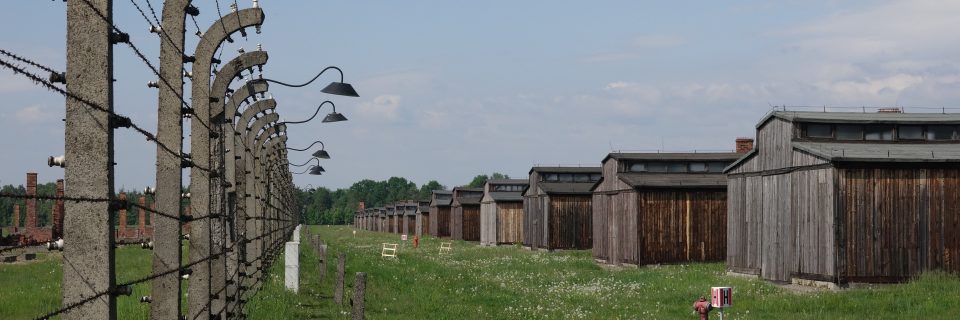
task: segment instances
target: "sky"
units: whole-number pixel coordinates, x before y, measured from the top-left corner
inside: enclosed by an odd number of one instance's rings
[[[259,44],[271,55],[263,76],[291,83],[306,81],[326,66],[337,65],[361,95],[357,98],[321,94],[324,85],[339,78],[332,72],[306,88],[270,87],[284,120],[305,120],[324,100],[331,100],[350,121],[324,124],[319,121],[289,126],[289,146],[299,148],[321,139],[332,158],[321,163],[327,171],[323,176],[294,175],[299,186],[343,188],[363,179],[383,180],[396,175],[420,184],[434,179],[449,187],[468,183],[474,175],[497,172],[523,178],[533,165],[596,165],[610,151],[650,151],[733,150],[736,137],[753,137],[756,123],[773,106],[846,108],[903,106],[909,112],[928,111],[923,107],[957,107],[960,94],[960,42],[955,31],[960,29],[960,2],[940,1],[457,1],[260,1],[266,17],[262,32],[224,45],[224,61],[237,55],[237,48],[252,50]],[[38,172],[41,183],[61,178],[63,169],[46,167],[46,157],[63,154],[64,98],[0,68],[0,149],[0,184],[23,184],[26,172]],[[59,1],[18,1],[5,4],[0,13],[0,47],[62,71],[65,67],[66,4]],[[115,47],[115,111],[150,129],[156,129],[157,91],[144,85],[157,77],[124,45]],[[156,148],[137,133],[121,129],[116,133],[116,189],[138,189],[155,183]],[[114,22],[156,66],[160,38],[147,32],[149,25],[129,1],[114,1]],[[197,1],[199,27],[205,31],[218,17],[215,1]],[[307,152],[291,153],[290,161],[298,164],[310,159]],[[198,38],[188,34],[187,49],[192,51]],[[150,16],[145,0],[133,0]],[[163,1],[150,0],[159,15]],[[250,0],[237,2],[242,9],[252,6]],[[230,1],[218,1],[226,13]],[[189,34],[197,31],[188,19]]]

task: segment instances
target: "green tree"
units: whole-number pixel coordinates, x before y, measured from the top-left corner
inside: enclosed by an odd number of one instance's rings
[[[471,182],[466,185],[466,187],[471,188],[478,188],[483,187],[485,183],[489,180],[509,179],[509,176],[498,172],[495,172],[490,175],[483,174],[475,176],[471,181]]]
[[[440,190],[445,190],[447,186],[444,186],[435,180],[432,180],[421,186],[417,196],[418,200],[426,200],[431,198],[433,191]]]

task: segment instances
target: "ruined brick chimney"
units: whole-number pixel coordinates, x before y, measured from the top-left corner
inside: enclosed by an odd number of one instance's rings
[[[56,182],[56,200],[53,208],[52,235],[52,239],[58,239],[63,237],[64,202],[63,198],[64,196],[64,180],[59,178]]]
[[[144,196],[140,196],[138,200],[139,205],[140,205],[138,217],[138,229],[140,234],[143,235],[145,230],[145,212],[144,208],[146,208],[146,197]]]
[[[126,207],[121,207],[118,214],[119,218],[118,238],[122,238],[125,237],[127,222],[127,211]],[[125,202],[127,198],[125,192],[121,192],[118,197],[121,202]]]
[[[358,206],[358,210],[360,210],[361,211],[365,209],[365,202],[363,201],[359,201]]]
[[[754,139],[750,138],[742,137],[736,139],[736,152],[741,154],[749,152],[754,148]]]
[[[24,226],[26,230],[34,230],[37,226],[37,214],[36,210],[37,208],[36,204],[37,204],[36,198],[30,198],[36,196],[37,192],[37,173],[27,173],[26,195],[29,197],[26,200],[26,218]]]
[[[14,204],[13,209],[13,217],[12,226],[14,230],[16,233],[20,225],[20,205],[18,204]]]

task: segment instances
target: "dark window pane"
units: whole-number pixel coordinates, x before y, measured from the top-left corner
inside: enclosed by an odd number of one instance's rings
[[[898,126],[898,138],[905,140],[920,140],[924,139],[923,130],[923,126]]]
[[[863,140],[863,127],[858,125],[837,125],[837,140]]]
[[[881,125],[871,125],[865,127],[865,131],[864,136],[865,140],[882,140],[886,141],[889,140],[893,140],[893,126]]]
[[[689,163],[689,168],[690,172],[706,172],[707,170],[707,164],[705,163],[699,162]]]
[[[722,162],[713,162],[709,163],[709,172],[722,172],[724,168],[728,165],[728,163]]]
[[[593,173],[591,174],[590,175],[590,180],[594,182],[601,180],[602,174],[598,173]]]
[[[560,182],[572,182],[573,180],[573,175],[568,173],[563,173],[565,174],[559,174],[559,178]]]
[[[955,127],[951,126],[933,125],[935,126],[928,126],[927,135],[927,140],[948,140],[953,139],[954,131]]]
[[[589,182],[589,174],[575,174],[574,177],[574,181],[577,182]]]
[[[546,173],[545,175],[544,173],[543,179],[546,181],[551,181],[556,182],[554,181],[559,181],[559,177],[558,174],[552,173]]]
[[[667,172],[667,165],[668,164],[664,163],[651,162],[646,164],[646,168],[648,172]]]
[[[645,164],[643,163],[637,163],[630,165],[629,170],[629,171],[634,172],[644,172],[646,171]]]
[[[807,128],[807,137],[818,138],[832,138],[832,130],[831,125],[823,124],[808,124],[806,128]]]
[[[671,172],[687,172],[687,164],[685,163],[679,162],[675,162],[673,163],[669,163],[668,171]]]

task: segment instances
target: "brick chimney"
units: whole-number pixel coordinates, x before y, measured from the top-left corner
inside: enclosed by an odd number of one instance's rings
[[[36,198],[29,198],[30,197],[35,197],[37,193],[37,173],[27,173],[26,195],[29,197],[26,199],[26,218],[24,227],[28,230],[34,229],[37,227]]]
[[[363,201],[359,201],[358,206],[358,210],[362,210],[361,211],[365,209],[365,202]]]
[[[122,207],[119,211],[119,237],[117,238],[121,238],[125,237],[127,222],[127,212],[126,207]],[[121,192],[119,195],[119,200],[122,202],[126,201],[127,197],[125,192]]]
[[[736,139],[736,152],[741,154],[749,152],[754,148],[754,139],[750,138],[742,137]]]
[[[59,178],[56,182],[56,197],[57,199],[53,208],[52,235],[52,239],[58,239],[63,237],[64,201],[63,199],[64,195],[64,180]]]
[[[144,196],[140,196],[138,200],[139,205],[140,205],[138,217],[138,229],[141,235],[144,234],[145,228],[145,212],[144,208],[146,208],[146,197]]]
[[[16,232],[20,225],[20,205],[18,204],[14,204],[13,209],[13,216],[12,227],[14,228],[14,232]]]

